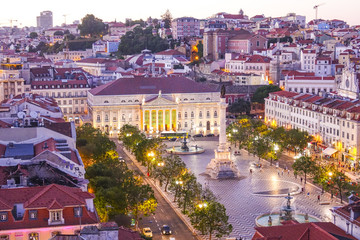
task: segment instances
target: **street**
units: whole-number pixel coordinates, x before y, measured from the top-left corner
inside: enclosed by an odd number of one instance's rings
[[[150,227],[153,232],[153,240],[167,240],[171,238],[178,240],[189,240],[196,239],[188,228],[178,216],[175,212],[154,186],[147,176],[144,176],[141,172],[128,156],[125,153],[120,145],[117,140],[114,140],[117,146],[117,150],[120,156],[124,158],[128,168],[136,172],[141,175],[145,180],[153,188],[155,195],[156,200],[157,198],[158,205],[157,209],[154,215],[146,217],[139,221],[139,228]],[[165,236],[161,234],[161,229],[162,225],[169,225],[172,231],[172,235]]]

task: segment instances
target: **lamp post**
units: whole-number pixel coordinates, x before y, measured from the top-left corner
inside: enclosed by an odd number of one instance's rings
[[[174,199],[174,203],[175,202],[178,194],[179,189],[182,187],[183,183],[183,181],[181,180],[176,180],[175,183],[177,187],[176,188]]]
[[[147,154],[147,155],[150,159],[151,160],[146,162],[148,162],[148,168],[147,175],[150,176],[151,170],[152,162],[155,161],[155,153],[152,151]]]

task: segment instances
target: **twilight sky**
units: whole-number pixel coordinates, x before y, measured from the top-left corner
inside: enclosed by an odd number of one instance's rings
[[[17,19],[19,27],[26,26],[36,26],[36,17],[41,11],[48,10],[53,11],[54,21],[54,25],[60,25],[65,22],[63,15],[67,14],[67,23],[71,23],[75,20],[79,20],[88,13],[91,13],[105,21],[123,21],[127,18],[138,19],[145,19],[150,16],[154,18],[159,18],[168,8],[174,18],[186,16],[191,16],[197,18],[206,18],[218,12],[225,12],[236,14],[242,8],[245,14],[251,17],[258,14],[265,14],[265,16],[277,17],[286,15],[287,13],[294,12],[300,15],[305,15],[307,22],[315,17],[314,5],[324,3],[318,10],[318,17],[324,19],[341,19],[346,21],[351,25],[360,24],[360,0],[252,0],[222,0],[218,1],[214,0],[179,0],[175,1],[169,0],[135,0],[131,1],[127,0],[66,0],[18,0],[14,2],[8,0],[6,4],[2,4],[0,18],[0,26],[9,25],[9,19]]]

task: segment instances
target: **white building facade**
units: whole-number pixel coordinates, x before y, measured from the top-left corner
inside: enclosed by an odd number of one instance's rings
[[[148,134],[158,134],[163,131],[186,131],[191,134],[200,133],[207,134],[212,133],[217,135],[219,132],[220,118],[219,120],[220,96],[219,91],[195,82],[183,77],[173,77],[151,78],[136,77],[134,78],[123,78],[91,90],[89,92],[88,97],[89,113],[93,126],[100,129],[104,132],[108,132],[112,136],[116,136],[123,125],[128,124],[134,125]]]
[[[322,97],[310,94],[303,94],[285,91],[270,93],[269,96],[265,101],[265,121],[276,126],[282,126],[288,129],[295,128],[305,131],[314,136],[317,142],[321,142],[328,147],[330,147],[340,152],[339,156],[345,161],[349,161],[353,167],[358,166],[358,162],[359,156],[358,149],[360,145],[360,100],[346,100]]]

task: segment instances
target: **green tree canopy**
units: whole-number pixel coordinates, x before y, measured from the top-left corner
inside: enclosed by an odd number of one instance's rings
[[[144,30],[140,27],[134,27],[133,31],[129,31],[121,38],[121,42],[118,49],[121,55],[129,55],[141,53],[142,50],[147,49],[151,50],[153,52],[157,52],[162,51],[168,49],[169,45],[167,40],[161,38],[157,35],[154,36],[152,33],[152,27],[149,27]]]
[[[169,10],[167,9],[165,13],[161,16],[162,20],[164,23],[164,28],[169,28],[171,27],[172,17],[172,16]]]
[[[35,32],[31,32],[29,36],[31,39],[34,39],[38,37],[38,34]]]
[[[251,101],[254,102],[260,103],[264,103],[265,101],[264,99],[268,97],[271,92],[281,91],[282,89],[275,85],[266,85],[268,86],[263,86],[256,89],[255,93],[254,93]]]
[[[102,161],[110,151],[114,156],[116,147],[115,143],[112,141],[104,134],[98,129],[93,128],[90,124],[85,124],[76,129],[77,137],[77,147],[82,158],[85,166],[86,167],[96,162]]]
[[[250,114],[251,107],[250,102],[246,101],[243,99],[237,99],[239,100],[231,104],[228,108],[228,112],[236,114],[240,114],[244,113],[246,114]]]
[[[318,164],[317,166],[315,161],[313,161],[310,157],[304,156],[302,156],[294,162],[292,166],[296,174],[304,174],[305,185],[307,181],[307,177],[310,173],[310,175],[315,175],[318,170]]]
[[[92,37],[98,37],[105,34],[107,29],[106,25],[105,25],[101,19],[97,18],[92,14],[88,14],[83,18],[82,19],[82,23],[78,25],[78,29],[80,30],[80,34],[83,36],[89,35]]]
[[[218,238],[228,235],[232,232],[232,225],[228,223],[229,216],[227,216],[225,207],[221,204],[215,201],[208,202],[204,202],[196,206],[194,211],[190,214],[190,218],[191,222],[195,229],[199,230],[204,235],[209,235],[209,239],[212,239],[213,233]]]

